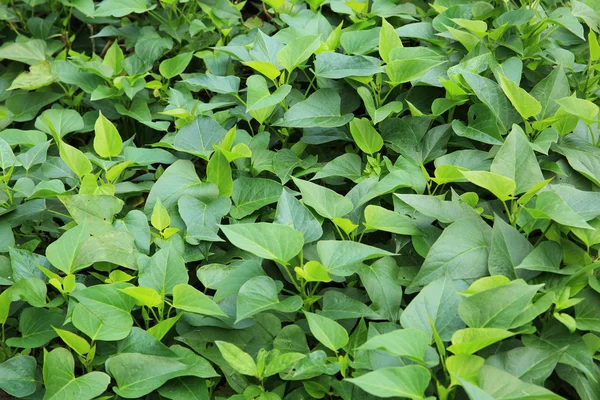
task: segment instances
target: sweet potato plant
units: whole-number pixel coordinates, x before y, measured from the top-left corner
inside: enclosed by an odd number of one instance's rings
[[[316,399],[511,400],[600,399],[600,261],[600,133],[598,127],[600,0],[263,0],[0,0],[0,389],[14,398],[54,400],[123,399],[230,399],[287,400]]]

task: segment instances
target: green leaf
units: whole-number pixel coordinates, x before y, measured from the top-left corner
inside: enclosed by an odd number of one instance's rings
[[[217,234],[219,229],[218,225],[223,217],[227,214],[231,206],[231,202],[228,198],[220,197],[214,200],[208,202],[204,202],[188,195],[181,197],[178,202],[179,213],[184,221],[187,228],[185,238],[187,242],[193,245],[197,245],[202,241],[223,241]]]
[[[282,193],[283,187],[277,182],[273,180],[262,178],[251,178],[242,176],[235,180],[233,184],[233,189],[231,198],[235,206],[230,213],[233,218],[240,219],[245,217],[251,214],[255,211],[267,205],[277,202]]]
[[[515,181],[516,185],[515,194],[520,194],[526,192],[540,182],[545,180],[529,141],[520,127],[514,124],[512,129],[505,141],[496,154],[489,170],[493,173],[505,176]]]
[[[550,241],[543,241],[529,253],[515,269],[523,269],[531,271],[541,271],[557,273],[564,273],[560,271],[560,267],[562,259],[562,249],[557,243]]]
[[[372,308],[374,309],[386,319],[390,321],[397,321],[399,314],[402,297],[402,286],[398,274],[398,267],[395,262],[391,257],[385,257],[358,270],[361,281],[373,303]]]
[[[489,251],[488,268],[491,275],[502,275],[511,279],[515,279],[522,276],[522,271],[517,271],[516,268],[527,256],[532,251],[533,247],[525,237],[516,229],[499,218],[495,218],[492,233],[491,245]]]
[[[20,280],[10,287],[10,297],[12,302],[20,301],[24,301],[35,307],[44,307],[47,302],[47,288],[45,282],[37,278],[26,278]]]
[[[509,373],[489,365],[485,365],[480,369],[479,382],[480,386],[485,392],[490,394],[495,399],[535,399],[558,400],[563,400],[563,397],[555,394],[549,390],[543,387],[524,382],[515,377]]]
[[[355,378],[346,379],[361,388],[363,390],[375,396],[386,398],[395,397],[402,397],[416,400],[423,399],[425,395],[425,391],[431,378],[430,372],[425,367],[417,365],[410,365],[401,367],[386,367],[378,369]]]
[[[312,208],[320,215],[331,220],[343,217],[352,211],[354,207],[351,201],[342,196],[330,189],[304,180],[297,179],[293,177],[293,181],[300,190],[302,194],[302,199],[304,204]]]
[[[456,331],[465,327],[464,323],[459,316],[458,311],[459,305],[463,299],[458,293],[466,289],[467,285],[462,280],[453,280],[449,277],[443,277],[426,285],[406,307],[402,313],[400,319],[401,325],[405,328],[416,328],[422,330],[431,338],[433,334],[432,323],[442,340],[449,341]]]
[[[183,399],[204,400],[209,399],[209,391],[206,384],[206,380],[199,378],[189,376],[191,377],[179,377],[172,379],[157,389],[160,395],[169,399]]]
[[[353,114],[341,114],[341,99],[339,94],[332,89],[325,88],[317,90],[306,99],[295,104],[287,110],[282,118],[274,123],[275,126],[302,128],[330,128],[342,126],[346,124],[353,118]]]
[[[322,240],[317,243],[317,252],[322,263],[331,274],[342,276],[348,276],[357,271],[363,261],[382,257],[395,255],[392,253],[375,247],[352,241]]]
[[[23,72],[14,79],[11,85],[7,90],[13,90],[17,89],[28,90],[34,90],[52,84],[57,78],[57,74],[51,72],[51,65],[47,62],[44,61],[30,66],[29,72]]]
[[[350,77],[368,77],[381,72],[381,68],[377,64],[376,59],[369,58],[364,56],[351,56],[333,52],[325,52],[317,55],[315,62],[315,75],[320,78],[339,79]]]
[[[556,101],[570,95],[570,88],[568,80],[563,68],[559,66],[552,71],[549,75],[536,84],[536,86],[531,90],[530,94],[540,102],[541,106],[541,111],[536,117],[539,121],[549,117],[553,116],[560,107],[559,103]]]
[[[409,289],[423,286],[446,275],[454,279],[475,279],[488,275],[487,269],[488,249],[490,245],[491,228],[480,219],[472,218],[464,218],[453,223],[446,228],[431,248],[422,266],[410,285]]]
[[[568,8],[564,7],[559,7],[550,13],[549,18],[550,21],[561,26],[565,28],[578,37],[584,41],[584,32],[583,27],[576,17]]]
[[[147,330],[148,333],[158,340],[162,340],[162,339],[173,327],[176,323],[185,313],[180,313],[173,317],[162,320],[152,327]]]
[[[248,78],[246,83],[248,88],[247,101],[247,111],[261,110],[267,108],[272,108],[283,101],[292,89],[290,85],[281,85],[271,94],[269,91],[266,80],[261,75],[253,75]]]
[[[11,302],[12,302],[9,290],[6,290],[0,294],[0,325],[4,325],[6,323],[10,309]]]
[[[505,371],[525,382],[533,383],[539,385],[543,384],[546,379],[551,375],[561,355],[561,350],[551,349],[539,349],[528,347],[519,347],[496,354],[487,359],[487,364]]]
[[[373,337],[366,341],[359,349],[366,350],[382,350],[399,357],[404,357],[420,363],[425,363],[425,354],[429,346],[429,337],[422,331],[417,329],[409,328],[407,329],[401,329]]]
[[[476,217],[476,213],[474,212],[473,208],[462,202],[452,201],[445,201],[437,197],[424,195],[402,194],[395,194],[399,199],[422,214],[435,219],[443,223],[451,223],[463,218],[472,217]]]
[[[63,137],[67,134],[76,131],[78,131],[84,128],[84,120],[77,111],[65,109],[50,109],[45,111],[35,120],[35,128],[49,135],[58,135],[59,137]]]
[[[193,55],[194,54],[191,52],[179,54],[172,58],[164,60],[160,63],[159,67],[159,71],[162,76],[168,79],[174,78],[184,72],[186,68],[192,59]]]
[[[193,287],[187,284],[178,284],[173,289],[173,307],[186,311],[198,314],[214,316],[227,316],[218,306],[216,303],[207,296]]]
[[[184,284],[188,282],[188,272],[185,266],[185,262],[175,245],[171,244],[159,250],[145,263],[141,265],[138,278],[139,286],[153,289],[163,297],[172,294],[175,286],[179,284]]]
[[[57,348],[50,352],[44,354],[43,374],[46,391],[44,397],[45,400],[56,400],[63,399],[67,397],[85,400],[92,399],[101,395],[107,388],[111,378],[106,374],[97,370],[76,378],[74,374],[75,363],[72,354],[67,350],[63,348]]]
[[[58,335],[53,328],[55,326],[62,326],[64,321],[64,316],[41,308],[27,308],[21,312],[19,319],[19,330],[21,333],[21,337],[14,337],[6,339],[6,345],[11,347],[26,348],[35,348],[44,346]]]
[[[525,120],[532,116],[538,115],[542,110],[541,104],[531,94],[527,93],[524,89],[520,88],[518,84],[501,74],[499,75],[501,88],[512,104],[522,117]]]
[[[385,71],[388,76],[389,82],[392,86],[396,86],[402,83],[413,81],[422,77],[430,70],[446,62],[446,60],[434,51],[424,47],[397,47],[388,54],[390,59],[386,66]]]
[[[302,234],[294,229],[288,226],[277,224],[262,223],[244,224],[243,223],[232,225],[220,225],[221,229],[231,243],[240,248],[250,252],[259,257],[276,261],[285,265],[303,249],[304,241]]]
[[[282,354],[278,354],[278,350],[273,350],[268,354],[267,359],[267,363],[264,371],[262,375],[266,377],[274,375],[284,371],[291,365],[296,363],[300,360],[306,357],[304,354],[291,352]]]
[[[190,357],[185,353],[179,351],[175,353],[178,357],[136,353],[123,353],[111,356],[106,363],[117,384],[113,389],[118,395],[124,398],[140,398],[152,392],[171,379],[182,376],[195,376],[205,378],[217,376],[212,368],[206,368],[207,361],[194,354]],[[176,345],[171,348],[175,352]]]
[[[46,250],[46,256],[52,265],[66,274],[72,274],[81,269],[81,265],[77,265],[77,257],[83,245],[90,235],[86,222],[67,231],[57,240],[48,246]]]
[[[128,0],[124,1],[104,0],[98,6],[94,14],[94,17],[102,17],[111,16],[119,18],[132,13],[142,13],[154,9],[157,5],[148,5],[147,0]]]
[[[78,301],[73,310],[72,319],[73,325],[93,340],[114,341],[124,339],[129,333],[133,325],[133,321],[130,313],[135,303],[134,299],[118,290],[127,286],[123,284],[106,285],[92,286],[85,289],[76,291],[70,295]]]
[[[364,152],[368,154],[372,154],[378,152],[383,146],[383,140],[377,131],[373,127],[367,118],[354,118],[350,123],[350,131],[353,138],[358,147]]]
[[[6,59],[32,65],[46,60],[47,43],[43,40],[37,39],[28,40],[12,43],[8,43],[0,48],[0,59]]]
[[[422,234],[419,229],[418,229],[414,220],[399,213],[388,210],[378,206],[370,205],[365,208],[364,214],[365,218],[365,225],[367,229],[372,229],[385,231],[402,235],[418,236]]]
[[[95,135],[94,138],[94,151],[102,157],[109,158],[118,156],[122,151],[123,143],[118,131],[114,125],[100,112],[99,116],[95,123],[94,128]]]
[[[204,201],[212,200],[218,198],[218,189],[214,184],[202,182],[197,175],[193,163],[188,160],[178,160],[166,169],[159,179],[153,185],[144,205],[144,211],[146,215],[150,215],[158,198],[166,208],[169,213],[171,220],[171,226],[184,228],[184,222],[178,217],[177,206],[178,200],[185,195],[193,196]]]
[[[516,324],[524,322],[517,317],[529,307],[535,295],[542,285],[527,285],[524,281],[516,280],[508,284],[491,288],[472,295],[463,300],[459,307],[459,314],[464,322],[471,328],[496,328],[508,330],[509,329],[517,328]]]
[[[281,312],[294,312],[298,310],[302,307],[302,299],[298,296],[290,296],[282,300],[279,300],[278,293],[281,289],[277,285],[274,280],[266,276],[256,276],[249,280],[240,287],[237,298],[237,312],[236,323],[242,320],[250,317],[267,310],[275,310]]]
[[[275,223],[289,226],[302,233],[305,243],[309,243],[317,240],[322,236],[323,231],[319,222],[314,216],[311,211],[292,195],[287,190],[283,190],[277,204],[275,219]]]
[[[574,212],[564,200],[554,192],[550,191],[546,191],[537,196],[535,204],[535,208],[527,208],[528,213],[536,219],[550,219],[562,225],[586,229],[593,229],[590,225],[586,223],[585,219],[578,214]]]
[[[498,127],[496,118],[492,111],[484,104],[480,103],[476,103],[469,108],[468,117],[468,127],[461,120],[452,120],[452,127],[455,133],[459,136],[468,138],[472,140],[494,145],[501,144],[503,140]]]
[[[599,107],[595,104],[588,100],[582,99],[572,96],[566,97],[555,101],[560,105],[561,109],[570,114],[582,119],[588,124],[590,124],[596,120],[599,112]]]
[[[269,79],[274,80],[279,76],[280,76],[281,72],[279,67],[273,63],[268,61],[247,61],[242,63],[242,64],[252,68],[257,71],[269,78]]]
[[[37,390],[36,370],[37,364],[35,358],[30,356],[18,355],[7,360],[0,364],[0,388],[10,395],[19,398],[23,398],[32,394]]]
[[[346,329],[336,322],[323,316],[305,311],[305,315],[311,332],[319,342],[320,342],[326,347],[337,353],[337,350],[345,346],[349,342],[349,337]]]
[[[4,139],[0,139],[0,166],[4,171],[11,167],[15,165],[16,161],[16,158],[10,146]]]
[[[458,377],[476,385],[478,383],[479,371],[485,363],[485,359],[474,355],[455,355],[449,357],[446,361],[446,366],[451,377],[451,385],[460,385]]]
[[[184,82],[199,89],[205,89],[216,93],[229,94],[238,93],[240,82],[240,78],[236,76],[224,76],[209,74],[199,74],[184,80]]]
[[[214,150],[213,146],[217,145],[222,142],[226,135],[227,131],[223,128],[212,118],[200,115],[190,123],[180,128],[178,132],[175,136],[173,144],[176,149],[192,154],[203,159],[208,160]]]
[[[507,132],[512,125],[517,122],[517,113],[507,98],[497,84],[491,80],[469,72],[462,73],[462,75],[477,97],[486,105],[496,118],[498,126],[502,133]]]

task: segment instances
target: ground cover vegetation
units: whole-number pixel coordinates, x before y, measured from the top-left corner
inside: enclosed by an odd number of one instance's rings
[[[272,0],[258,1],[201,0],[1,0],[0,5],[0,389],[16,398],[58,400],[117,399],[381,399],[600,399],[600,285],[597,274],[600,239],[600,134],[598,127],[600,1],[514,1]]]

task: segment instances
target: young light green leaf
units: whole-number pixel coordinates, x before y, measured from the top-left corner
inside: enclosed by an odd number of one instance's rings
[[[151,219],[151,223],[154,228],[160,231],[162,231],[170,226],[170,219],[169,214],[167,210],[159,199],[157,199],[152,212]]]
[[[379,53],[384,62],[388,63],[390,60],[390,54],[392,50],[399,47],[403,47],[402,42],[398,34],[395,30],[393,26],[382,17],[382,26],[379,35]]]
[[[520,88],[518,84],[501,74],[499,75],[501,88],[512,104],[522,117],[526,120],[530,117],[539,114],[542,110],[541,104],[531,94],[527,93],[524,89]]]
[[[158,306],[163,303],[163,299],[159,293],[155,290],[151,288],[137,287],[132,286],[119,290],[135,299],[137,304],[141,306],[152,307]]]
[[[215,184],[219,189],[220,196],[229,197],[233,191],[233,183],[231,166],[228,160],[220,150],[216,150],[211,157],[206,167],[207,181]]]
[[[184,72],[186,68],[192,59],[194,53],[190,52],[179,54],[172,58],[162,61],[159,66],[159,71],[162,76],[168,79],[174,78]]]
[[[462,175],[472,183],[488,190],[497,197],[500,201],[507,201],[514,198],[516,188],[516,184],[514,180],[505,176],[490,172],[484,171],[461,171]]]
[[[173,307],[186,311],[198,314],[213,316],[228,316],[219,307],[216,303],[203,293],[188,284],[178,284],[173,289]]]
[[[89,159],[85,155],[85,154],[78,149],[64,142],[59,142],[59,151],[60,157],[71,170],[80,178],[81,178],[91,172],[93,168]]]
[[[452,345],[448,347],[449,351],[457,355],[462,354],[470,355],[490,345],[515,335],[515,333],[506,330],[495,328],[467,328],[456,331],[452,337]]]
[[[226,362],[236,371],[244,375],[253,376],[257,376],[258,372],[256,364],[252,357],[234,344],[223,341],[214,341]]]
[[[578,98],[574,96],[565,97],[556,101],[564,111],[581,119],[590,124],[597,119],[599,108],[597,105],[588,100]]]
[[[94,130],[95,134],[94,139],[94,149],[99,156],[106,158],[117,157],[122,152],[123,143],[118,131],[112,122],[110,122],[100,111],[98,119],[95,121]]]
[[[303,64],[320,46],[320,35],[305,35],[293,39],[277,53],[277,60],[281,66],[282,66],[289,72]]]
[[[378,152],[383,146],[383,140],[380,135],[366,118],[354,118],[350,123],[350,131],[353,138],[358,147],[364,152],[368,154],[372,154]]]
[[[83,355],[87,354],[90,350],[90,345],[85,339],[78,335],[72,332],[62,329],[54,328],[59,337],[71,348],[79,355]]]

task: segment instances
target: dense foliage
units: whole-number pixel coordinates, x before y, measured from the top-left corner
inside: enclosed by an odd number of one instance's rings
[[[600,135],[598,124],[600,0],[525,0],[515,1],[276,0],[231,2],[227,0],[1,0],[0,5],[0,286],[0,389],[17,398],[59,400],[103,398],[232,399],[369,399],[393,397],[415,399],[600,399],[600,283],[597,278],[600,235]]]

